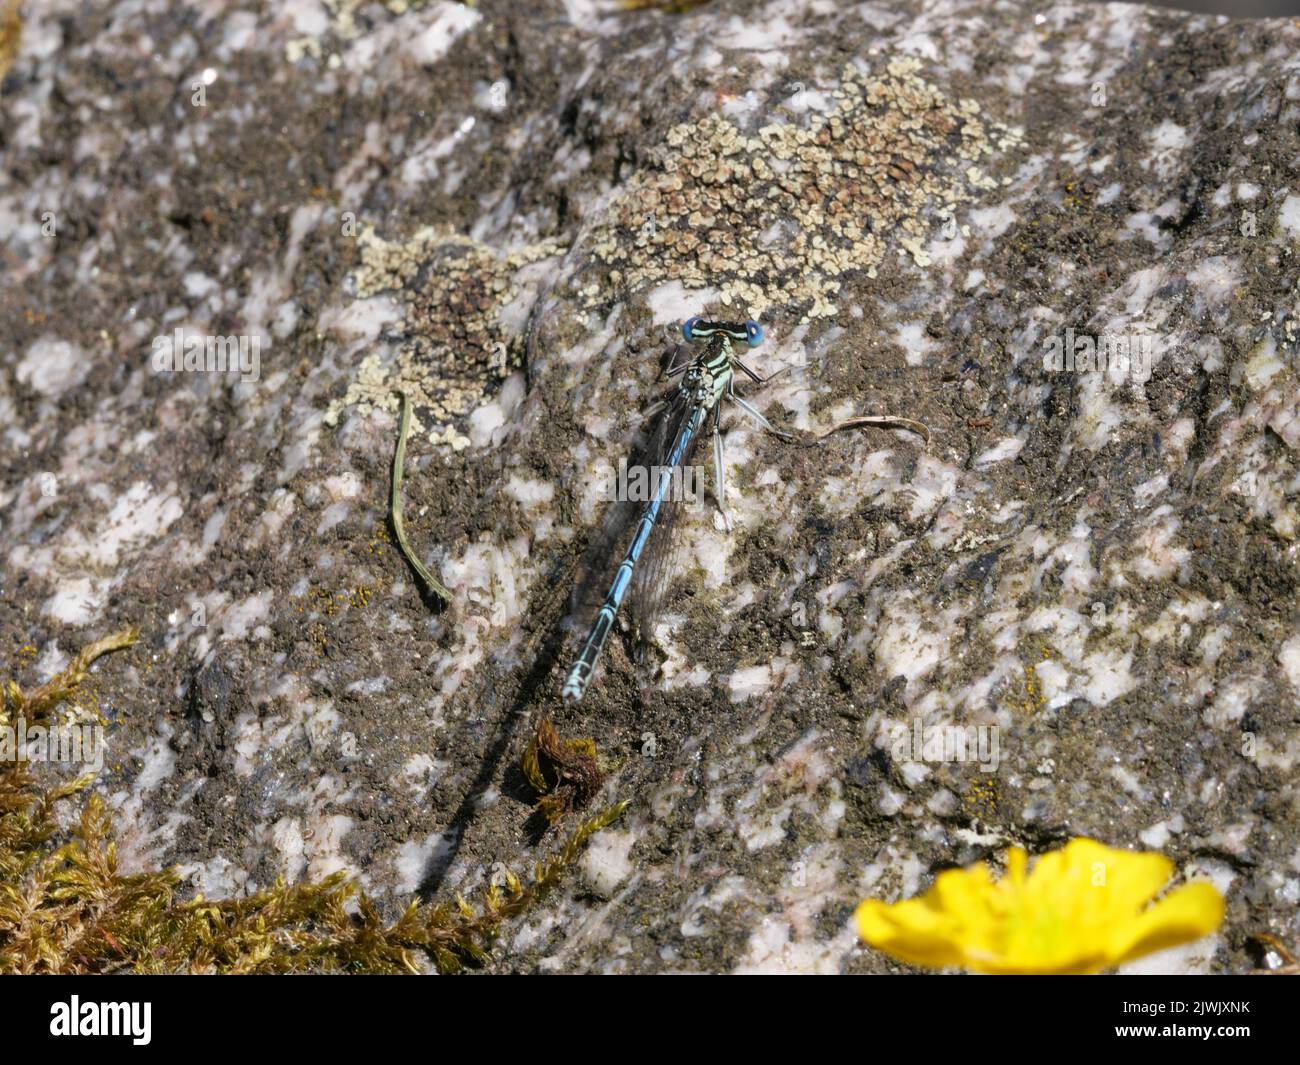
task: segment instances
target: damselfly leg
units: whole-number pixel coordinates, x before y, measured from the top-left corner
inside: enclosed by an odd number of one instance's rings
[[[722,518],[725,530],[729,533],[731,529],[731,522],[726,510],[726,492],[724,447],[720,429],[721,409],[721,403],[714,407],[713,418],[714,461],[715,473],[715,486],[717,505]]]
[[[755,408],[741,397],[735,393],[734,386],[729,386],[728,397],[734,401],[745,412],[755,419],[762,428],[785,440],[794,440],[792,435],[776,428]],[[761,380],[770,380],[775,374]]]

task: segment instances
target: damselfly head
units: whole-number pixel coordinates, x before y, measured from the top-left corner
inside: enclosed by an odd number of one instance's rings
[[[707,321],[699,316],[693,316],[684,323],[682,331],[685,340],[695,342],[706,341],[715,335],[725,335],[737,343],[744,343],[753,348],[761,344],[764,338],[763,330],[756,321],[749,320],[741,324]]]

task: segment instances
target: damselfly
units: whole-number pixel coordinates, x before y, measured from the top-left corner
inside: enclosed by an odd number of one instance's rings
[[[687,462],[711,415],[714,446],[715,494],[726,528],[731,529],[725,503],[724,451],[720,429],[722,399],[730,399],[765,429],[790,440],[791,436],[774,428],[761,413],[733,391],[737,369],[760,384],[763,380],[740,360],[736,350],[742,344],[754,349],[764,340],[761,327],[754,321],[736,324],[703,320],[697,316],[688,320],[681,330],[686,341],[704,345],[693,359],[669,366],[668,377],[682,376],[676,391],[645,413],[658,418],[646,453],[656,478],[630,544],[591,627],[589,635],[563,686],[563,698],[571,703],[582,699],[633,579],[633,573],[660,521],[676,474]],[[669,573],[657,574],[651,594],[661,591]]]

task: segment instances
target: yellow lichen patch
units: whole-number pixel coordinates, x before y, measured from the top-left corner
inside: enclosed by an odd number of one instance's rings
[[[365,358],[344,400],[334,402],[326,416],[326,424],[335,424],[342,408],[352,404],[394,411],[399,407],[398,389],[409,393],[415,412],[415,432],[422,432],[421,420],[430,425],[429,439],[460,449],[469,443],[453,422],[474,410],[522,360],[524,338],[504,328],[500,311],[519,295],[514,276],[524,267],[565,251],[564,244],[544,242],[503,253],[463,235],[425,226],[406,241],[388,242],[366,227],[360,233],[361,264],[355,275],[357,295],[364,299],[390,290],[404,305],[403,331],[408,338],[391,367],[374,354]]]
[[[927,263],[923,245],[930,232],[979,191],[995,184],[982,168],[995,154],[1019,143],[1018,134],[982,117],[976,102],[950,98],[919,76],[917,60],[896,57],[876,76],[847,67],[830,113],[813,113],[808,126],[773,122],[749,134],[718,114],[674,127],[649,167],[635,175],[608,222],[593,234],[595,257],[611,266],[611,279],[621,292],[674,280],[689,288],[714,287],[757,315],[777,304],[803,308],[806,318],[831,317],[843,277],[856,270],[873,277],[891,245],[901,246],[920,266]],[[592,305],[608,294],[591,285],[582,293]]]
[[[963,801],[970,812],[985,817],[992,817],[995,813],[1000,800],[999,790],[996,780],[991,777],[977,777],[969,785],[963,796]]]
[[[1005,700],[1006,705],[1016,713],[1027,715],[1035,714],[1047,707],[1047,699],[1044,693],[1036,664],[1031,661],[1022,661],[1022,669],[1024,680],[1023,696],[1013,689],[1009,691]],[[1037,648],[1040,660],[1045,663],[1052,660],[1052,655],[1047,646],[1039,642]],[[1026,658],[1033,659],[1033,653],[1022,650]]]

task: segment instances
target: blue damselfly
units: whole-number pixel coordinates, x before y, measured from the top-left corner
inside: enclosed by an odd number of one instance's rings
[[[660,543],[666,540],[661,516],[669,502],[670,486],[687,462],[711,415],[714,446],[715,494],[725,527],[731,529],[726,511],[724,453],[720,426],[722,399],[730,399],[768,431],[787,439],[794,438],[774,428],[756,409],[733,391],[737,369],[759,383],[764,380],[742,362],[736,352],[739,346],[757,347],[763,340],[762,328],[753,320],[740,324],[710,321],[694,316],[682,326],[684,339],[704,346],[694,358],[669,366],[668,377],[682,376],[675,391],[647,411],[645,416],[657,418],[645,453],[650,465],[657,473],[652,493],[642,509],[634,535],[595,618],[586,641],[562,688],[565,701],[581,701],[632,581],[634,572],[658,528]],[[654,572],[640,581],[647,599],[657,598],[670,575],[662,561],[667,552],[657,551],[658,566],[647,560],[645,568]]]

